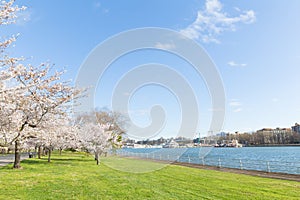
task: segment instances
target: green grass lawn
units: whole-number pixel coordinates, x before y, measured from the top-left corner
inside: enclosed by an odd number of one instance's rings
[[[0,199],[300,199],[300,183],[298,182],[269,179],[236,174],[171,165],[165,167],[161,164],[145,161],[112,157],[103,158],[104,163],[108,164],[109,166],[114,165],[123,166],[125,170],[134,166],[137,168],[157,167],[161,165],[162,169],[146,173],[130,173],[113,169],[102,163],[100,166],[96,166],[92,156],[88,156],[78,153],[65,153],[61,156],[54,153],[52,163],[47,163],[46,158],[41,160],[35,159],[29,159],[22,162],[23,170],[13,170],[11,165],[0,167]]]

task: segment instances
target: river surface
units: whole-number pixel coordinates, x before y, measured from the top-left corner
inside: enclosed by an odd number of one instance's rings
[[[119,155],[126,156],[142,157],[148,159],[164,160],[193,163],[197,164],[233,168],[273,172],[278,172],[292,174],[300,174],[300,147],[254,147],[232,148],[223,148],[204,147],[200,148],[150,148],[122,149],[117,152]]]

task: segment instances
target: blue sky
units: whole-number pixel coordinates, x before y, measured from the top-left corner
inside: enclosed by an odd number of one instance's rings
[[[222,78],[226,95],[226,115],[223,131],[251,131],[266,127],[289,127],[296,122],[300,122],[300,81],[299,77],[300,71],[300,2],[296,0],[285,1],[281,0],[268,1],[262,0],[243,1],[239,0],[193,0],[189,1],[179,0],[155,0],[149,1],[133,0],[129,1],[105,0],[76,1],[58,0],[47,1],[29,0],[19,0],[16,4],[28,6],[27,10],[21,14],[17,24],[9,27],[2,27],[1,36],[20,33],[15,47],[9,50],[12,55],[23,56],[33,63],[48,61],[56,65],[67,69],[68,73],[65,78],[74,80],[82,62],[93,48],[107,38],[126,30],[145,27],[159,27],[180,31],[200,44],[208,53],[218,69]],[[207,132],[211,118],[211,107],[210,96],[203,79],[194,73],[189,65],[175,56],[162,51],[146,50],[127,55],[121,58],[112,65],[103,77],[102,83],[97,86],[96,103],[97,107],[110,106],[110,100],[115,83],[127,71],[141,64],[152,62],[165,64],[173,67],[187,79],[195,91],[199,105],[200,115],[198,131],[204,134]],[[138,125],[145,126],[151,122],[149,115],[149,108],[155,104],[163,104],[168,117],[165,128],[159,136],[175,136],[180,123],[180,109],[176,107],[178,103],[175,97],[170,93],[162,88],[153,85],[142,88],[133,95],[129,105],[132,118]]]

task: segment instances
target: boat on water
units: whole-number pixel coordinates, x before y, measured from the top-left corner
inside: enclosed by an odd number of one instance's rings
[[[231,142],[227,143],[222,143],[218,144],[218,143],[213,146],[215,147],[229,147],[238,148],[242,147],[242,144],[240,144],[239,145],[238,140],[233,139]]]

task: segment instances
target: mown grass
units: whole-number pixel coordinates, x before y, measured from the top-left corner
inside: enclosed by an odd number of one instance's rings
[[[65,153],[61,156],[54,154],[51,163],[47,163],[47,159],[29,159],[22,162],[23,170],[13,170],[11,165],[0,167],[0,199],[300,199],[300,182],[287,181],[264,178],[207,170],[197,169],[179,166],[169,165],[161,169],[147,173],[130,173],[113,169],[102,163],[99,167],[96,165],[93,157],[78,153]],[[104,163],[122,165],[126,168],[132,166],[152,166],[156,167],[161,164],[146,161],[112,157],[103,158]]]

